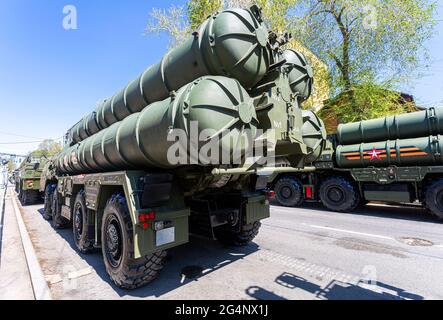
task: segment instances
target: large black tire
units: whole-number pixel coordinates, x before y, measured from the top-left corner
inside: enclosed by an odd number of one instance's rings
[[[432,182],[430,182],[429,186],[425,188],[425,196],[424,194],[426,208],[435,216],[439,219],[443,221],[443,179],[439,179]]]
[[[22,199],[21,197],[22,205],[26,206],[31,205],[32,205],[38,202],[39,194],[39,193],[33,190],[23,190],[22,193]]]
[[[332,211],[341,212],[352,212],[359,206],[360,202],[360,195],[358,190],[356,186],[345,178],[341,177],[331,177],[322,182],[320,188],[320,198],[322,202],[325,207]]]
[[[18,193],[18,198],[21,203],[23,202],[23,191],[20,187]]]
[[[84,189],[77,194],[75,201],[73,210],[72,225],[74,241],[78,250],[82,253],[89,253],[94,251],[94,242],[89,234],[90,230],[89,225],[89,216],[88,211],[86,205]]]
[[[227,245],[234,246],[243,246],[247,245],[258,235],[261,224],[259,221],[254,222],[254,223],[242,226],[240,231],[237,230],[237,226],[222,226],[214,229],[215,236],[217,240]]]
[[[47,185],[45,189],[44,198],[44,209],[43,218],[46,220],[50,220],[52,219],[53,211],[52,213],[53,197],[55,189],[54,185]]]
[[[21,193],[21,199],[20,197],[21,203],[24,207],[25,206],[29,205],[29,201],[28,192],[26,190],[22,190]]]
[[[301,182],[297,178],[293,177],[284,177],[279,179],[275,185],[274,190],[276,194],[276,200],[282,205],[287,207],[291,207],[300,206],[303,202],[304,198],[303,193],[303,186]]]
[[[151,282],[157,278],[164,265],[166,256],[166,251],[162,251],[136,259],[134,257],[133,228],[125,198],[119,194],[114,194],[108,202],[105,208],[102,220],[102,228],[101,237],[103,258],[106,270],[113,282],[119,287],[125,289],[135,289]]]
[[[51,221],[52,226],[56,229],[62,229],[68,227],[69,223],[69,221],[61,215],[61,200],[60,196],[57,191],[55,191],[53,196],[52,213],[52,223]]]

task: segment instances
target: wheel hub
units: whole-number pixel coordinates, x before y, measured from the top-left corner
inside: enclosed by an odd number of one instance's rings
[[[78,240],[82,234],[83,222],[83,217],[82,210],[79,206],[75,211],[75,214],[74,223],[77,235]]]
[[[328,192],[328,198],[332,201],[336,203],[343,201],[344,197],[344,194],[342,190],[338,188],[331,188]]]
[[[281,194],[283,198],[288,199],[291,197],[292,193],[291,189],[288,187],[286,186],[281,189]]]
[[[108,253],[109,261],[115,268],[119,264],[121,257],[122,249],[121,251],[122,245],[122,241],[121,236],[120,229],[115,220],[108,223],[106,231],[106,245]]]

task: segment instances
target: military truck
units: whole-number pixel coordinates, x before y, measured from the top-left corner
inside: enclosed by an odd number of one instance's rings
[[[311,94],[313,70],[304,56],[298,52],[281,49],[290,36],[268,31],[259,8],[255,6],[248,9],[228,9],[210,16],[187,42],[166,54],[162,60],[149,68],[114,96],[99,103],[96,108],[68,131],[65,148],[46,165],[42,178],[45,192],[45,218],[51,219],[55,229],[72,225],[75,246],[84,254],[101,247],[106,270],[113,282],[121,288],[133,289],[153,281],[162,269],[167,249],[187,243],[191,233],[231,245],[246,245],[258,234],[261,220],[269,217],[269,194],[266,189],[267,177],[271,171],[302,168],[322,153],[318,150],[325,138],[324,126],[313,113],[301,110],[300,105]]]
[[[277,202],[285,206],[300,206],[305,200],[320,201],[330,210],[341,212],[351,212],[359,206],[370,201],[393,203],[420,203],[439,219],[443,219],[443,140],[441,135],[443,131],[443,108],[430,108],[423,111],[340,125],[336,134],[330,136],[320,158],[313,163],[309,172],[296,172],[281,174],[277,173],[272,177],[270,186],[276,193]]]
[[[42,200],[42,194],[39,189],[40,189],[40,180],[42,172],[43,167],[48,159],[44,156],[38,156],[31,153],[20,165],[14,174],[15,189],[22,204],[25,205],[29,205],[34,204]]]

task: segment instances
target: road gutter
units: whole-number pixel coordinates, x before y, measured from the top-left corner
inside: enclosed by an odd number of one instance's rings
[[[12,200],[15,214],[20,234],[27,264],[28,270],[30,275],[33,292],[36,300],[52,300],[51,293],[44,276],[43,272],[39,263],[34,249],[18,206],[16,197],[13,195]]]

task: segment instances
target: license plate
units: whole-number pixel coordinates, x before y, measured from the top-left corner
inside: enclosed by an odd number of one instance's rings
[[[175,241],[175,227],[170,227],[172,228],[167,228],[156,232],[156,246],[161,246],[166,244],[171,243]]]

